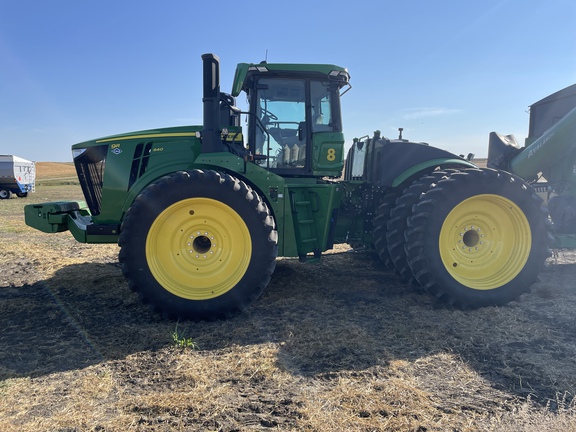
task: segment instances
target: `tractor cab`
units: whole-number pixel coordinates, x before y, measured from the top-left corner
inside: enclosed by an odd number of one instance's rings
[[[339,176],[343,167],[344,137],[342,131],[340,97],[342,89],[348,85],[349,75],[345,69],[330,65],[269,64],[264,62],[259,64],[238,64],[233,89],[233,96],[237,96],[242,89],[246,92],[249,105],[247,146],[256,164],[282,176],[302,176],[306,177]]]

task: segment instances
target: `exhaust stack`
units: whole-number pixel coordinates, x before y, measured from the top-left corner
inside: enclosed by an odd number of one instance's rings
[[[219,57],[214,54],[202,54],[203,66],[203,120],[202,143],[202,153],[222,152],[224,149],[221,140],[221,134],[219,122],[220,118],[219,108],[220,98],[220,64]]]

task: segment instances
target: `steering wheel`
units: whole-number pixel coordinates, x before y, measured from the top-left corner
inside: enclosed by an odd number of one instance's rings
[[[268,110],[267,109],[263,109],[262,111],[263,115],[262,117],[263,121],[267,116],[270,119],[274,120],[278,120],[278,117],[274,114]]]

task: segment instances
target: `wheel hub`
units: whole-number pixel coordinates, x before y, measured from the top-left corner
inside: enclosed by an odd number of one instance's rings
[[[205,259],[213,255],[217,246],[214,235],[210,234],[207,230],[203,234],[201,231],[197,231],[195,234],[191,235],[187,244],[190,253],[192,257],[199,258],[203,258]]]
[[[484,235],[481,231],[481,229],[473,225],[469,226],[471,227],[465,226],[464,228],[459,234],[461,238],[459,242],[462,246],[462,250],[467,251],[472,253],[478,250],[484,246],[483,240]]]

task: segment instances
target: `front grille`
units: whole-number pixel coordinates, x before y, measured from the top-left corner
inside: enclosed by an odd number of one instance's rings
[[[92,215],[94,216],[100,214],[102,194],[103,178],[105,166],[105,162],[108,145],[101,145],[99,146],[89,147],[80,155],[75,158],[74,161],[78,176],[83,192],[86,201]]]

